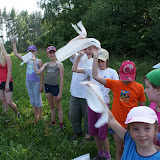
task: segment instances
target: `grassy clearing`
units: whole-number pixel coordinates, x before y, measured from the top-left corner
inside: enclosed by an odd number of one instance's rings
[[[13,72],[12,74],[14,82],[14,89],[13,100],[17,105],[18,109],[22,116],[21,120],[17,120],[11,110],[9,112],[7,115],[3,114],[2,107],[0,107],[0,128],[1,132],[0,139],[0,159],[3,160],[31,160],[71,160],[71,159],[84,154],[89,153],[93,156],[97,153],[96,147],[94,142],[90,142],[85,144],[82,143],[83,139],[84,138],[80,138],[76,141],[72,142],[67,139],[73,134],[72,130],[71,125],[68,119],[70,92],[69,92],[71,77],[71,64],[69,60],[65,60],[64,63],[65,72],[64,73],[64,83],[62,105],[64,113],[64,121],[65,129],[63,133],[56,133],[56,127],[58,127],[58,122],[55,128],[49,128],[48,124],[50,121],[50,109],[46,98],[44,93],[42,94],[43,104],[43,119],[37,124],[33,124],[34,117],[32,108],[29,102],[27,91],[25,85],[25,80],[26,64],[20,67],[19,64],[22,62],[16,58],[12,53],[11,55],[13,66]],[[143,84],[143,78],[145,74],[152,69],[152,66],[157,62],[150,60],[149,64],[147,60],[140,60],[130,59],[134,61],[137,67],[137,81]],[[117,58],[113,59],[111,54],[110,67],[118,70],[122,61],[128,59],[127,57]],[[112,135],[109,135],[110,146],[113,159],[115,158],[115,146]],[[43,63],[48,61],[45,51],[40,51],[38,58],[42,59]],[[11,121],[5,121],[8,117]],[[112,93],[110,93],[111,99],[112,102]],[[147,100],[146,105],[150,104]]]

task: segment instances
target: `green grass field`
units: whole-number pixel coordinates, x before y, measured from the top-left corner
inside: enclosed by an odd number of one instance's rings
[[[50,109],[46,98],[44,92],[42,93],[43,107],[43,117],[41,121],[37,124],[33,124],[34,117],[33,110],[30,104],[25,84],[25,80],[26,64],[20,66],[18,65],[22,62],[11,53],[12,63],[12,75],[14,83],[13,101],[15,102],[21,115],[21,119],[19,120],[16,119],[13,112],[12,113],[11,108],[6,116],[3,112],[2,107],[0,107],[0,132],[1,130],[0,139],[0,159],[3,160],[66,160],[70,160],[81,155],[85,154],[90,153],[91,157],[97,154],[96,146],[94,142],[83,143],[83,138],[79,138],[78,140],[72,142],[68,140],[73,134],[71,125],[68,119],[70,93],[69,91],[71,79],[71,67],[72,65],[69,59],[63,62],[64,66],[64,84],[63,93],[62,104],[64,115],[64,121],[65,129],[63,133],[56,133],[56,129],[59,123],[56,124],[56,127],[52,128],[49,127],[48,124],[51,120],[50,119]],[[137,77],[136,81],[143,84],[143,77],[148,71],[152,70],[152,66],[159,62],[151,60],[135,59],[129,59],[135,62],[137,69]],[[109,66],[117,70],[119,69],[121,62],[129,58],[124,57],[120,58],[114,58],[113,55],[110,55],[111,59],[110,60]],[[112,135],[109,135],[110,146],[112,158],[114,160],[115,156],[115,146],[114,141]],[[40,51],[40,54],[36,56],[41,59],[42,59],[43,63],[47,62],[48,60],[44,51]],[[111,103],[112,101],[112,94],[110,91]],[[10,121],[4,121],[9,117]],[[150,104],[146,100],[146,105]],[[58,122],[58,116],[57,119]]]

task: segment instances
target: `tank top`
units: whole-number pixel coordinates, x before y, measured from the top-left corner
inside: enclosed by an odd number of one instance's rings
[[[27,80],[34,81],[40,81],[39,75],[36,75],[33,62],[34,61],[30,60],[27,62],[26,78]],[[37,68],[39,69],[38,63],[38,59],[36,59],[36,62],[35,60]]]
[[[51,85],[58,85],[59,70],[58,65],[57,63],[55,66],[49,66],[49,62],[47,65],[47,70],[46,68],[47,72],[46,70],[46,75],[44,83]]]
[[[0,84],[2,82],[6,82],[7,78],[8,69],[7,68],[7,62],[4,67],[0,64]],[[10,82],[12,82],[13,81],[11,76]]]

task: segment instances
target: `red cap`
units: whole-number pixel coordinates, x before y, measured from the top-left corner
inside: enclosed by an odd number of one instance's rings
[[[49,53],[52,49],[55,53],[56,52],[56,48],[53,46],[49,46],[46,50],[47,53]]]
[[[125,81],[134,81],[135,80],[136,72],[136,68],[134,62],[127,60],[123,62],[122,63],[120,67],[119,73],[120,77],[120,80]]]

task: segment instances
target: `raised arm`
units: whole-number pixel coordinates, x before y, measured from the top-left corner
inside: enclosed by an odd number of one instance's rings
[[[126,132],[128,131],[120,125],[116,120],[113,115],[111,111],[108,109],[108,110],[109,117],[108,124],[120,138],[124,141],[124,137]]]
[[[59,63],[58,66],[60,73],[60,90],[58,95],[58,99],[59,101],[62,97],[63,83],[64,72],[64,68],[62,63]]]
[[[8,70],[7,74],[7,78],[5,87],[5,91],[8,92],[9,90],[9,83],[11,79],[12,69],[12,63],[11,59],[9,55],[6,55],[7,71]]]
[[[84,51],[80,51],[74,63],[73,64],[72,68],[72,72],[83,73],[85,73],[85,70],[82,68],[78,68],[78,64],[80,60],[80,59],[83,55],[84,53],[85,55]]]
[[[16,57],[20,59],[21,60],[22,60],[22,56],[18,53],[16,45],[16,39],[14,37],[13,44],[13,51]]]
[[[95,80],[102,84],[106,86],[107,84],[106,79],[98,75],[98,57],[100,53],[100,49],[99,49],[95,47],[92,48],[93,56],[93,60],[92,71],[92,75]]]

